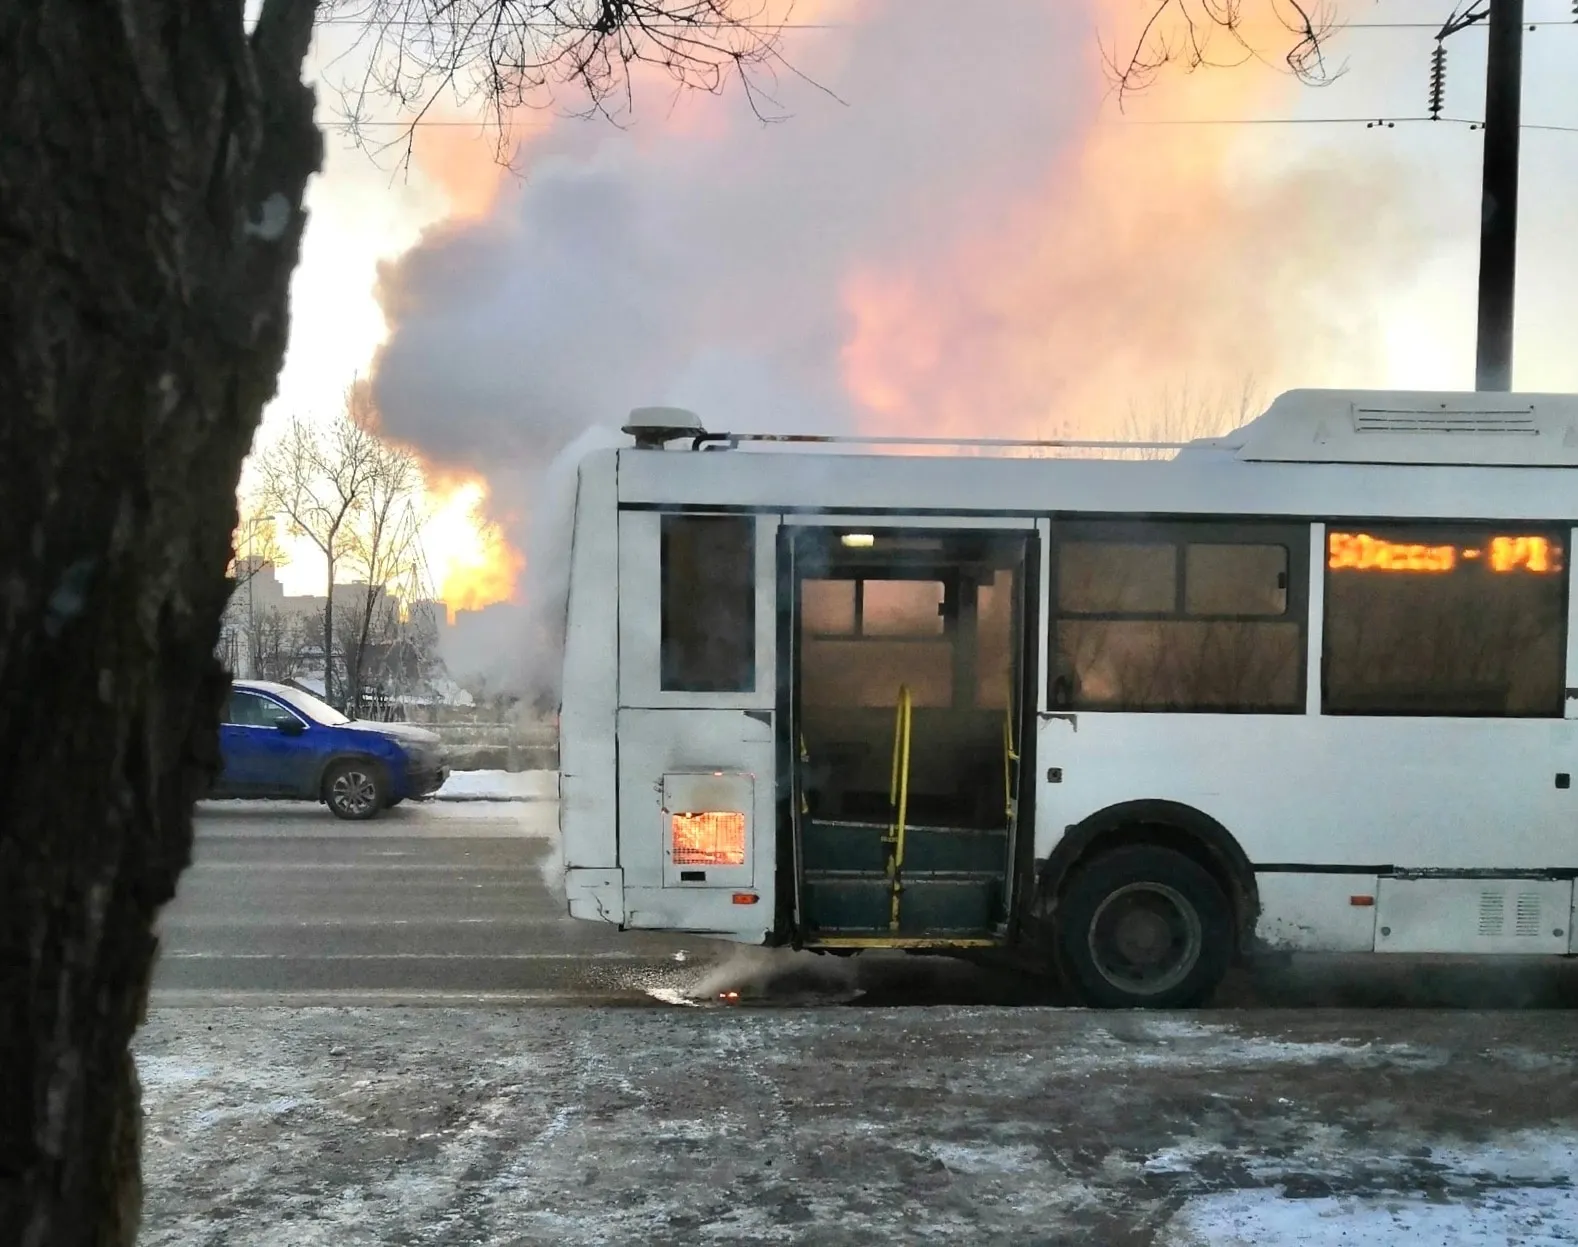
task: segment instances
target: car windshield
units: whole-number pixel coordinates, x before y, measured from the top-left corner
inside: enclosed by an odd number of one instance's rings
[[[325,702],[305,692],[292,688],[272,689],[273,694],[321,725],[330,726],[344,725],[352,722],[349,718]]]

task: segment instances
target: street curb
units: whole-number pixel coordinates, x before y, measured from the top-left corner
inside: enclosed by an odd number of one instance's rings
[[[515,803],[539,803],[553,801],[557,798],[542,796],[503,796],[460,794],[448,795],[434,794],[426,800],[448,803],[498,803],[502,804]]]

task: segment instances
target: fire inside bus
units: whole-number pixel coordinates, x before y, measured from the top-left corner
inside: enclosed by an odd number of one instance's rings
[[[631,417],[632,446],[591,453],[578,465],[561,705],[561,825],[570,913],[612,925],[837,952],[876,948],[1019,957],[1054,969],[1093,1005],[1173,1007],[1205,1001],[1234,959],[1260,950],[1571,955],[1578,852],[1578,660],[1568,556],[1578,515],[1578,400],[1568,396],[1292,391],[1238,432],[1156,452],[1097,443],[976,444],[953,456],[822,439],[707,433],[686,413],[650,408]]]

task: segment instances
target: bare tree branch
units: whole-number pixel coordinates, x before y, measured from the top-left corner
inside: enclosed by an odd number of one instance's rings
[[[1246,34],[1246,5],[1270,17],[1285,35],[1279,58],[1284,68],[1307,85],[1327,85],[1345,72],[1345,65],[1331,65],[1326,58],[1326,45],[1339,26],[1334,6],[1327,0],[1311,3],[1307,0],[1151,0],[1152,5],[1140,32],[1125,55],[1103,44],[1102,55],[1121,108],[1128,96],[1148,89],[1166,67],[1179,65],[1188,73],[1200,68],[1230,67],[1254,60],[1269,64],[1268,52]],[[1226,60],[1217,53],[1226,44]]]
[[[508,152],[511,116],[519,110],[557,107],[568,90],[570,113],[601,116],[618,126],[633,108],[636,73],[645,66],[668,78],[678,90],[719,94],[737,80],[757,118],[767,123],[783,118],[767,85],[780,69],[800,77],[781,56],[780,41],[793,0],[325,0],[324,21],[356,28],[355,50],[366,58],[356,81],[340,85],[343,125],[371,150],[399,150],[402,164],[410,160],[416,127],[444,102],[462,109],[480,105],[502,156]],[[370,108],[392,103],[405,126],[397,139],[381,143],[369,138]]]

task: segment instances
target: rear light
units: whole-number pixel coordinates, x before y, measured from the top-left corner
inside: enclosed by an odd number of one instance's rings
[[[759,898],[755,893],[743,892],[737,892],[733,894],[732,903],[736,905],[753,905],[759,902]]]
[[[709,812],[670,813],[672,855],[673,863],[682,866],[744,866],[746,859],[746,817],[743,812]]]

